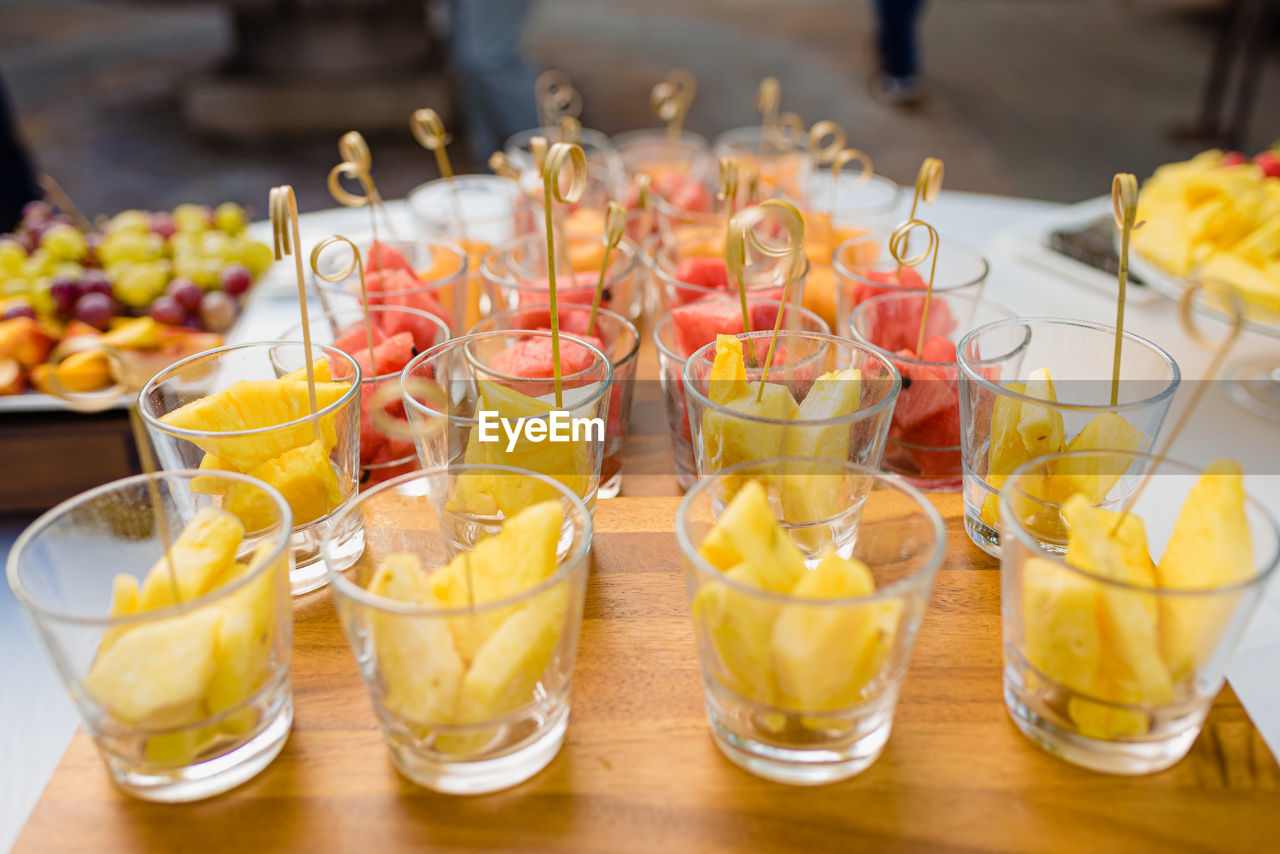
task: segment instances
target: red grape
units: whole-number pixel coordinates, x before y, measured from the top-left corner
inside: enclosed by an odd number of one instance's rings
[[[151,305],[149,311],[150,316],[158,322],[171,325],[181,324],[185,318],[185,309],[176,299],[170,296],[160,296]]]
[[[185,277],[175,277],[168,286],[166,294],[175,300],[185,309],[189,311],[199,308],[204,291],[189,278]]]
[[[172,215],[166,212],[158,212],[150,214],[150,226],[151,230],[167,240],[176,232],[176,227]]]
[[[36,312],[28,305],[19,303],[11,306],[4,312],[2,320],[8,320],[21,317],[36,319]]]
[[[223,289],[231,296],[239,296],[248,290],[252,283],[252,276],[249,270],[241,264],[230,264],[222,269],[220,273],[220,281]]]
[[[200,310],[200,318],[208,329],[215,332],[223,332],[231,327],[236,318],[237,308],[235,300],[224,292],[218,291],[211,291],[203,295]]]
[[[70,315],[77,305],[77,301],[81,295],[80,285],[77,281],[67,278],[58,278],[53,281],[50,287],[50,295],[57,313],[65,316]]]
[[[94,269],[84,271],[79,283],[81,293],[100,293],[107,296],[113,296],[112,285],[104,272]]]
[[[114,299],[103,294],[94,292],[82,295],[75,303],[75,318],[100,330],[106,330],[117,309]]]
[[[36,221],[48,219],[52,212],[51,206],[45,202],[40,200],[34,200],[25,204],[22,209],[22,219],[25,221]]]

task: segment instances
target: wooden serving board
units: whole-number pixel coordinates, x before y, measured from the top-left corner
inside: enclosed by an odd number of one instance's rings
[[[703,852],[876,850],[946,852],[1255,852],[1280,847],[1280,769],[1233,693],[1225,688],[1190,756],[1169,771],[1135,779],[1087,772],[1055,758],[1018,733],[1002,701],[998,562],[971,545],[963,532],[961,497],[943,494],[934,499],[947,524],[948,548],[916,645],[886,752],[870,769],[852,780],[814,789],[789,787],[755,778],[723,759],[709,736],[673,521],[679,500],[673,476],[641,473],[671,469],[665,422],[654,383],[641,384],[624,467],[624,497],[600,502],[567,741],[557,758],[535,778],[507,792],[466,798],[436,795],[405,780],[394,770],[326,589],[296,601],[293,734],[280,757],[260,776],[230,793],[198,804],[163,806],[133,800],[114,789],[88,735],[77,733],[17,843],[16,852],[118,852],[426,851]],[[640,375],[654,377],[650,352]]]

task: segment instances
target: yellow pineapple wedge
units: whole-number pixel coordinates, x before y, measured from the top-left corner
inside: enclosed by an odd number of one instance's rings
[[[313,370],[314,380],[318,383],[325,383],[332,382],[331,367],[328,359],[322,357],[313,361]],[[279,379],[286,381],[300,381],[304,383],[307,381],[305,366],[284,375]]]
[[[1245,509],[1242,470],[1236,461],[1221,459],[1206,467],[1188,494],[1156,571],[1161,586],[1170,589],[1207,589],[1232,585],[1248,580],[1256,574],[1251,535]],[[1169,598],[1161,603],[1162,651],[1176,679],[1190,676],[1211,656],[1239,600],[1237,596],[1225,595],[1216,597]]]
[[[199,475],[191,479],[190,487],[193,492],[201,494],[214,495],[224,495],[229,487],[227,481],[204,475]],[[213,473],[220,472],[237,472],[235,468],[212,454],[205,453],[199,466],[200,471]]]
[[[1092,695],[1097,692],[1097,671],[1104,652],[1098,626],[1098,583],[1045,558],[1029,558],[1023,565],[1021,577],[1022,593],[1021,599],[1026,655],[1030,665],[1054,681],[1074,691]]]
[[[774,593],[788,593],[804,571],[803,555],[775,520],[764,487],[757,481],[749,480],[736,493],[700,546],[699,552],[710,563],[725,572],[741,563],[749,564],[761,587]]]
[[[293,380],[236,381],[226,389],[197,400],[163,416],[161,422],[172,427],[216,433],[269,428],[305,417],[310,411],[307,382]],[[203,437],[193,443],[240,471],[247,472],[266,461],[316,439],[313,424],[298,424],[293,426],[249,436]],[[316,382],[317,409],[322,409],[339,400],[350,388],[347,383]],[[318,423],[326,452],[336,444],[336,414],[321,419]]]
[[[860,399],[862,375],[860,370],[851,368],[826,373],[818,377],[791,419],[798,423],[787,431],[782,452],[784,456],[848,461],[850,442],[850,425],[846,422],[833,424],[804,426],[803,422],[815,422],[848,416],[857,410]],[[781,477],[782,516],[789,524],[816,522],[831,518],[850,505],[843,477],[820,475],[821,467],[793,464]],[[816,554],[829,539],[829,529],[821,528],[796,530],[796,538],[807,551]]]
[[[250,469],[247,473],[277,489],[292,509],[294,527],[302,526],[326,515],[342,503],[345,497],[335,469],[326,450],[318,440],[289,450]],[[277,522],[275,505],[266,494],[247,483],[235,483],[227,492],[225,507],[243,522],[245,529],[252,531],[261,530]]]
[[[374,610],[369,619],[385,708],[402,718],[425,727],[452,722],[465,666],[455,649],[452,636],[444,620]],[[402,602],[443,606],[434,599],[428,580],[417,557],[411,554],[390,554],[381,561],[368,588],[371,593]]]
[[[770,645],[781,707],[803,712],[832,712],[859,703],[864,687],[876,676],[891,646],[900,614],[900,603],[893,601],[843,606],[794,603],[782,606],[772,630]],[[859,561],[847,560],[829,551],[814,569],[804,573],[790,592],[796,598],[819,600],[866,596],[874,592],[875,586],[869,569]]]
[[[787,387],[771,383],[747,383],[741,343],[734,335],[719,335],[716,344],[716,354],[709,380],[708,397],[714,402],[746,417],[785,421],[794,417],[799,408]],[[778,456],[782,451],[788,425],[752,423],[721,411],[709,410],[703,416],[701,430],[703,456],[708,470],[717,471],[741,462]],[[726,481],[726,489],[730,494],[737,489],[736,481]]]
[[[1019,408],[1017,431],[1028,454],[1028,459],[1059,452],[1065,447],[1065,431],[1061,413],[1050,407],[1024,402]],[[1042,367],[1032,372],[1027,379],[1024,392],[1026,396],[1054,403],[1058,402],[1056,390],[1048,368]]]
[[[1008,475],[1020,464],[1030,458],[1017,428],[1021,406],[1018,399],[998,395],[994,403],[989,444],[987,482],[997,491],[1001,488]],[[985,496],[981,511],[981,520],[992,528],[998,528],[998,507],[996,493]],[[1025,394],[1025,383],[1011,381],[1006,387],[1011,393]]]
[[[238,549],[246,530],[234,514],[215,508],[203,508],[186,526],[173,543],[168,556],[158,560],[143,582],[139,596],[139,610],[149,610],[173,604],[179,599],[189,601],[210,591],[216,578],[234,563]]]
[[[137,613],[140,608],[140,584],[134,576],[119,572],[113,579],[112,590],[112,599],[109,609],[109,615],[113,617]],[[115,627],[105,631],[98,649],[100,655],[124,632],[130,627]]]
[[[701,587],[691,603],[691,611],[695,622],[703,625],[730,688],[745,697],[767,705],[774,705],[776,698],[776,682],[771,661],[770,636],[778,608],[776,604],[736,590],[729,584],[719,581],[709,581]],[[743,562],[724,572],[727,579],[753,589],[764,589],[751,566]]]
[[[741,342],[735,335],[718,334],[716,340],[713,364],[709,377],[708,396],[713,402],[723,404],[741,394],[746,389],[746,375],[745,364]]]
[[[1115,470],[1115,459],[1066,458],[1059,461],[1050,476],[1052,494],[1061,503],[1076,493],[1081,493],[1093,503],[1101,503],[1123,475],[1125,471]],[[1110,451],[1135,451],[1140,447],[1143,437],[1141,431],[1122,416],[1114,413],[1103,413],[1090,420],[1080,432],[1066,446],[1067,451],[1105,450]]]

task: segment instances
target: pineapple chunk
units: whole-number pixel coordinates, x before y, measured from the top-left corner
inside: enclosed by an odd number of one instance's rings
[[[294,527],[302,526],[328,514],[344,500],[343,488],[327,453],[317,441],[288,451],[251,469],[248,474],[276,488],[292,509]],[[245,528],[251,531],[261,530],[275,523],[277,512],[274,503],[262,492],[249,484],[236,483],[228,491],[225,507],[243,522]]]
[[[1023,402],[1019,408],[1017,430],[1030,459],[1061,451],[1065,445],[1065,432],[1061,413],[1050,407]],[[1048,368],[1042,367],[1032,372],[1026,382],[1024,395],[1053,403],[1059,402]]]
[[[847,606],[788,604],[781,609],[771,633],[770,645],[781,707],[808,712],[832,712],[858,703],[865,686],[876,676],[892,643],[900,607],[899,603],[889,601]],[[794,597],[817,600],[864,596],[874,593],[874,583],[868,568],[859,561],[846,560],[829,551],[814,569],[803,573],[791,592]]]
[[[1188,494],[1156,572],[1162,587],[1173,589],[1206,589],[1232,585],[1254,577],[1256,570],[1246,512],[1242,470],[1236,462],[1223,459],[1208,465]],[[1179,679],[1193,674],[1213,653],[1238,601],[1236,596],[1173,599],[1161,602],[1162,650],[1171,670]]]
[[[1092,504],[1103,502],[1125,471],[1102,470],[1102,460],[1081,458],[1059,460],[1051,476],[1051,493],[1061,503],[1077,492],[1084,494]],[[1143,437],[1141,431],[1120,415],[1113,413],[1104,413],[1090,420],[1066,447],[1067,451],[1101,450],[1134,451],[1141,445]]]
[[[741,462],[780,456],[784,439],[790,427],[783,423],[770,424],[746,420],[763,418],[781,422],[794,418],[799,408],[787,387],[765,382],[762,396],[758,400],[759,384],[752,383],[738,396],[724,402],[724,406],[738,415],[716,410],[709,410],[703,414],[701,436],[705,466],[707,471],[717,471]]]
[[[216,433],[269,428],[305,417],[311,412],[307,383],[287,380],[237,381],[226,389],[199,399],[163,416],[161,422],[172,427]],[[309,443],[316,438],[313,426],[306,423],[250,436],[202,437],[193,443],[239,470],[246,472],[288,450]],[[322,409],[334,403],[351,389],[347,383],[316,383],[317,408]],[[336,414],[319,420],[319,428],[326,452],[336,444]]]
[[[848,506],[844,477],[820,475],[821,467],[795,466],[782,475],[781,492],[782,516],[789,524],[816,522],[831,518]],[[861,391],[861,370],[845,369],[820,375],[793,416],[794,422],[809,422],[848,416],[857,410]],[[850,424],[843,423],[806,426],[798,424],[787,429],[782,455],[844,461],[849,458]],[[815,554],[829,539],[829,530],[822,528],[796,532],[803,546]]]
[[[134,627],[120,636],[95,659],[84,681],[85,691],[120,721],[157,727],[179,726],[197,721],[205,716],[203,701],[206,688],[215,668],[215,634],[220,615],[215,609],[202,609],[192,613]]]
[[[373,639],[377,668],[383,692],[383,705],[398,717],[425,726],[452,722],[465,667],[454,646],[452,637],[443,619],[375,611],[370,615],[370,629]],[[434,599],[426,576],[417,557],[411,554],[391,554],[381,561],[368,588],[371,593],[402,602],[439,605]]]
[[[743,393],[747,387],[745,364],[741,342],[736,336],[720,334],[716,339],[714,360],[709,377],[708,397],[715,403],[723,404]]]
[[[203,475],[199,475],[191,479],[190,487],[193,492],[201,494],[214,495],[224,495],[229,487],[226,482],[215,478]],[[235,468],[212,454],[205,453],[199,466],[199,470],[210,472],[237,472]]]
[[[1050,679],[1074,691],[1092,695],[1096,693],[1097,672],[1103,651],[1098,626],[1098,584],[1047,559],[1028,558],[1022,568],[1022,610],[1026,656],[1029,664]]]
[[[779,607],[770,601],[740,592],[721,581],[711,581],[700,587],[691,604],[691,610],[695,624],[701,624],[715,652],[730,688],[746,698],[768,705],[775,704],[776,683],[770,658],[770,632]],[[724,573],[728,579],[754,589],[764,589],[749,563],[741,563]]]
[[[282,552],[272,565],[231,596],[220,606],[221,614],[215,639],[216,667],[206,693],[210,713],[217,713],[244,703],[262,686],[270,671],[271,653],[275,638],[277,607],[288,598],[288,557]],[[264,542],[258,548],[249,564],[239,564],[221,583],[232,583],[266,559],[274,543]]]
[[[332,382],[331,367],[328,359],[322,357],[313,361],[313,373],[315,382],[320,383]],[[306,368],[303,367],[284,375],[279,379],[287,381],[300,381],[304,383],[307,381]]]
[[[149,610],[196,598],[213,589],[213,581],[233,563],[245,530],[240,521],[228,511],[204,507],[187,525],[171,546],[168,556],[157,561],[142,584],[138,606],[140,610]]]
[[[699,552],[708,562],[725,571],[741,563],[748,563],[762,588],[777,593],[788,593],[804,571],[803,555],[773,518],[765,491],[759,482],[750,480],[734,496],[700,546]]]
[[[138,581],[134,576],[119,572],[113,579],[112,590],[112,599],[109,611],[110,616],[121,616],[137,613],[140,609],[140,590]],[[131,627],[121,626],[105,630],[97,652],[100,655],[122,634]]]

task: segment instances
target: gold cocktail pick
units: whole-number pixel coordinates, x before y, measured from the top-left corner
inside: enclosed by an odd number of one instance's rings
[[[306,288],[300,242],[296,197],[292,186],[287,184],[271,188],[269,196],[269,208],[273,237],[274,258],[278,261],[291,254],[295,260],[297,288],[300,307],[304,349],[303,359],[308,388],[309,413],[314,416],[317,411],[316,384],[312,353],[310,322],[307,306]],[[312,418],[313,430],[317,439],[321,438],[319,421]]]
[[[874,174],[871,159],[862,151],[852,148],[843,148],[835,154],[830,163],[831,176],[830,211],[830,255],[834,256],[837,247],[835,243],[835,233],[841,173],[848,164],[856,163],[861,167],[858,178],[850,189],[856,189],[866,184]]]
[[[323,240],[314,246],[310,255],[310,266],[315,276],[329,283],[341,283],[354,273],[358,275],[367,346],[372,366],[374,347],[373,325],[371,319],[363,261],[358,247],[349,239],[341,235],[334,235]],[[325,272],[321,270],[320,260],[325,248],[339,243],[347,245],[352,252],[352,259],[347,266],[336,272]]]
[[[548,149],[541,168],[544,191],[544,206],[547,254],[549,304],[552,338],[552,360],[555,403],[557,409],[563,409],[562,381],[560,359],[560,339],[557,294],[553,202],[570,203],[578,201],[585,190],[587,173],[585,156],[581,146],[574,144],[556,143]],[[567,177],[568,187],[563,186]]]
[[[804,261],[804,220],[798,209],[788,202],[772,198],[753,208],[759,213],[758,223],[772,212],[780,222],[788,238],[785,243],[777,245],[766,244],[760,241],[753,227],[744,228],[741,234],[757,253],[766,257],[789,260],[785,270],[781,302],[782,306],[777,315],[767,351],[756,398],[758,403],[762,399],[787,303],[791,284],[797,278]]]
[[[569,115],[561,115],[556,123],[557,141],[568,143],[579,143],[581,139],[582,125],[577,117]]]
[[[803,218],[794,206],[782,200],[772,199],[738,212],[730,221],[726,236],[725,259],[729,281],[737,283],[745,333],[751,332],[746,293],[745,270],[749,248],[753,255],[765,258],[790,259],[791,263],[786,271],[782,298],[785,303],[798,259],[795,252],[802,252],[804,229]],[[778,219],[787,235],[786,243],[777,244],[765,242],[756,231],[756,227],[771,217]]]
[[[353,176],[359,180],[367,196],[372,225],[372,232],[376,241],[377,227],[375,210],[380,209],[392,237],[396,238],[393,222],[387,212],[381,195],[377,188],[372,176],[372,161],[371,152],[363,135],[354,130],[346,133],[340,138],[338,146],[339,155],[342,161],[354,164],[362,174]],[[334,195],[340,204],[344,203]],[[330,188],[333,193],[332,182]]]
[[[845,147],[847,140],[845,132],[841,126],[832,120],[823,120],[816,123],[809,129],[807,139],[807,149],[809,154],[818,166],[825,166],[833,162]]]
[[[535,101],[539,114],[541,127],[551,129],[561,116],[568,115],[576,118],[581,115],[582,105],[581,97],[566,74],[557,70],[548,70],[539,75],[535,82]]]
[[[1150,468],[1123,505],[1111,533],[1117,535],[1125,518],[1129,513],[1161,463],[1167,459],[1168,453],[1213,380],[1217,376],[1230,352],[1243,330],[1246,309],[1243,300],[1234,288],[1221,288],[1221,293],[1227,296],[1231,314],[1231,327],[1223,338],[1215,341],[1197,328],[1194,316],[1194,298],[1205,289],[1205,283],[1197,281],[1184,289],[1179,300],[1179,318],[1184,331],[1200,347],[1213,350],[1214,354],[1200,381],[1195,384],[1187,403],[1173,426],[1165,437],[1160,451],[1155,455]]]
[[[626,220],[626,210],[619,204],[611,200],[607,205],[602,238],[605,247],[600,272],[589,315],[586,333],[589,337],[594,331],[597,313],[601,303],[612,254],[622,238]]]
[[[652,110],[660,120],[667,124],[668,139],[674,140],[679,137],[685,117],[696,94],[696,79],[692,73],[682,68],[675,68],[668,72],[665,78],[653,87],[650,94],[650,105]]]
[[[1136,222],[1138,194],[1138,184],[1135,176],[1130,173],[1117,173],[1113,179],[1112,188],[1113,216],[1121,237],[1121,247],[1119,253],[1118,276],[1117,311],[1115,327],[1115,341],[1110,402],[1114,407],[1118,400],[1128,276],[1129,249],[1131,233],[1143,224]]]
[[[513,180],[519,180],[519,172],[511,165],[507,156],[503,151],[495,151],[490,156],[488,160],[488,165],[490,169],[495,175]]]
[[[454,174],[447,152],[447,146],[452,138],[446,133],[442,120],[434,110],[429,108],[419,108],[412,113],[410,121],[411,132],[420,145],[433,152],[440,175],[445,178],[452,178]]]
[[[736,211],[736,200],[738,196],[740,168],[738,158],[731,156],[720,157],[719,168],[720,189],[717,197],[722,201],[725,214],[727,219],[731,219]]]
[[[69,216],[72,220],[75,227],[84,232],[93,231],[93,225],[74,203],[53,176],[47,173],[42,173],[38,179],[38,183],[50,202]]]
[[[916,267],[932,254],[932,262],[926,288],[920,328],[915,351],[917,358],[921,358],[927,325],[940,241],[938,233],[934,227],[916,218],[916,213],[920,200],[931,205],[935,203],[940,190],[944,172],[942,160],[928,156],[923,162],[918,173],[910,213],[907,219],[896,227],[890,236],[889,245],[891,255],[900,267]],[[929,236],[925,250],[913,256],[908,255],[911,232],[918,228],[924,228]]]
[[[739,172],[739,181],[744,189],[743,195],[745,204],[750,205],[755,204],[759,193],[759,173],[757,169],[749,165],[740,167]]]
[[[551,143],[544,137],[535,135],[530,141],[530,151],[540,183],[541,182]],[[567,236],[564,229],[557,211],[553,211],[553,218],[555,222],[555,238],[560,260],[563,264],[566,273],[573,279],[574,275],[567,248]]]
[[[762,115],[762,131],[758,154],[764,154],[764,139],[778,133],[778,120],[780,100],[780,85],[778,80],[773,76],[764,77],[758,87],[756,101],[757,109]]]

